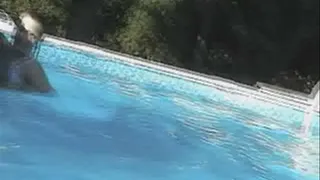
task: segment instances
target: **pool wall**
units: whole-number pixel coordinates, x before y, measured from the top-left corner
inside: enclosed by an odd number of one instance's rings
[[[73,41],[48,35],[46,35],[45,40],[47,42],[73,49],[86,52],[104,57],[109,60],[118,61],[126,64],[145,69],[154,70],[170,76],[174,76],[182,79],[222,90],[231,93],[240,94],[247,97],[251,97],[271,103],[290,107],[304,112],[309,110],[313,104],[313,102],[315,95],[315,91],[320,91],[318,86],[310,95],[290,90],[259,82],[255,86],[251,86],[243,84],[227,79],[216,76],[210,76],[192,71],[168,65],[162,63],[154,62],[140,58],[105,49],[85,43]],[[319,114],[319,108],[315,107],[312,111]]]

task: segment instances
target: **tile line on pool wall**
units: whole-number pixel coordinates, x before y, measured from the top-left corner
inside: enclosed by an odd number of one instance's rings
[[[270,103],[274,103],[282,106],[286,106],[297,110],[305,112],[313,106],[314,98],[316,97],[312,97],[314,93],[308,94],[298,92],[288,89],[280,88],[264,83],[257,82],[256,86],[251,86],[240,83],[224,78],[216,76],[211,76],[204,74],[172,66],[157,62],[150,61],[140,58],[106,49],[93,45],[77,41],[73,41],[67,39],[46,34],[44,40],[44,41],[54,43],[52,44],[60,45],[71,48],[76,50],[88,52],[105,57],[109,57],[115,61],[121,61],[130,65],[136,66],[140,66],[140,68],[152,68],[152,70],[159,71],[168,75],[173,76],[198,83],[204,85],[215,88],[226,88],[224,91],[228,92],[237,91],[238,94],[259,100],[266,101]],[[319,115],[319,106],[314,106],[316,107],[312,110]],[[316,89],[319,91],[319,88]]]

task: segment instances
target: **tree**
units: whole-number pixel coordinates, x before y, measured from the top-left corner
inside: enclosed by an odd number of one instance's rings
[[[58,35],[63,35],[64,33],[63,31],[68,15],[67,7],[71,4],[71,0],[15,0],[1,0],[0,3],[0,7],[4,9],[16,20],[21,12],[30,11],[37,13],[42,20],[44,24],[46,32]]]
[[[181,64],[175,56],[171,52],[169,48],[167,39],[161,31],[161,26],[162,24],[158,22],[167,12],[174,8],[175,4],[175,1],[166,1],[156,0],[151,2],[146,0],[140,0],[131,6],[126,13],[125,17],[125,25],[119,29],[116,33],[117,41],[120,47],[120,51],[142,57],[152,60],[157,61],[164,62],[169,64],[181,66]]]
[[[237,0],[106,0],[23,0],[1,0],[0,7],[10,12],[15,19],[19,12],[30,10],[36,11],[44,20],[46,32],[76,40],[92,43],[108,48],[148,59],[178,66],[209,74],[221,75],[235,80],[252,84],[259,80],[306,92],[310,92],[310,89],[319,78],[319,0],[271,0],[263,3],[252,0],[241,1]]]

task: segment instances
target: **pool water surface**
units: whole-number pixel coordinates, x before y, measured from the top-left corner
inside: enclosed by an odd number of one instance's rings
[[[314,130],[312,138],[304,139],[298,136],[298,129],[294,124],[286,123],[243,109],[234,107],[227,103],[200,95],[177,90],[161,84],[161,80],[153,80],[138,83],[130,79],[136,73],[123,71],[117,77],[107,72],[112,68],[93,56],[81,55],[74,52],[67,55],[65,50],[50,46],[44,46],[40,58],[57,93],[48,95],[30,94],[0,89],[0,180],[7,180],[110,180],[196,180],[299,180],[318,179],[319,159],[319,153],[308,159],[310,155],[318,150],[319,138],[318,130]],[[95,60],[102,66],[106,66],[106,71],[90,68],[90,62]]]

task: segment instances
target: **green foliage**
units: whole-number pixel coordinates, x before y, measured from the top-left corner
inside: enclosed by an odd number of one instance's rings
[[[0,7],[4,8],[14,19],[17,19],[20,13],[23,12],[29,11],[37,13],[41,19],[42,19],[45,26],[50,28],[49,32],[50,31],[55,30],[52,31],[56,32],[63,27],[66,22],[68,15],[67,8],[68,6],[71,2],[71,0],[1,0],[0,5]],[[48,32],[48,28],[47,29]]]
[[[128,53],[148,57],[152,56],[152,50],[157,44],[152,42],[153,41],[158,42],[156,37],[155,26],[154,18],[147,13],[149,12],[143,9],[138,9],[133,7],[129,9],[126,17],[127,25],[119,31],[118,40],[120,42],[122,50]],[[151,44],[153,47],[146,47]]]
[[[146,58],[151,60],[163,62],[176,65],[181,65],[176,59],[170,52],[168,47],[168,43],[162,35],[159,30],[159,26],[157,17],[154,12],[160,11],[160,14],[165,14],[163,13],[170,11],[166,8],[174,8],[174,1],[172,5],[170,1],[162,1],[156,0],[152,1],[140,0],[130,7],[126,13],[125,18],[125,24],[116,34],[117,40],[120,45],[120,51]]]
[[[31,10],[37,12],[44,20],[46,31],[52,34],[62,35],[66,32],[74,33],[79,32],[73,39],[93,42],[104,47],[152,60],[183,67],[211,74],[225,74],[229,77],[236,79],[243,76],[249,76],[256,81],[264,80],[276,84],[274,78],[282,79],[280,74],[299,71],[300,76],[306,76],[295,81],[306,82],[299,87],[311,86],[319,77],[319,57],[318,53],[319,43],[319,0],[270,0],[263,3],[252,0],[241,1],[237,0],[209,1],[177,0],[73,0],[0,0],[0,7],[11,13],[14,18],[22,11]],[[285,82],[280,84],[288,87]]]

